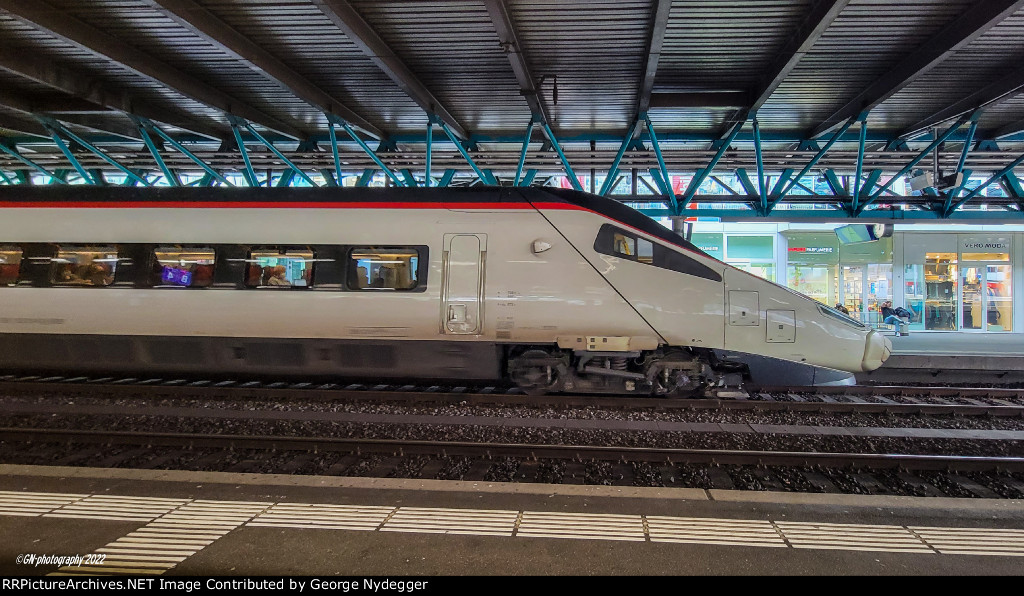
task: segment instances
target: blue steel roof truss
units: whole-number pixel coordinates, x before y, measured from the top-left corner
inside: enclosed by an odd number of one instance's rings
[[[188,185],[232,185],[229,177],[241,174],[250,186],[318,185],[316,174],[329,186],[345,184],[345,177],[358,176],[357,185],[375,184],[381,171],[386,184],[413,187],[508,183],[517,186],[565,181],[580,191],[584,188],[570,161],[584,160],[572,154],[585,142],[591,147],[590,163],[576,165],[590,170],[589,189],[597,190],[596,143],[618,143],[618,150],[607,169],[598,194],[632,202],[650,197],[646,213],[672,217],[702,213],[729,213],[731,217],[825,217],[909,219],[935,218],[970,219],[981,217],[960,208],[996,183],[1008,200],[992,202],[1007,209],[1005,217],[1022,217],[1024,198],[1014,169],[1024,163],[1024,156],[967,168],[972,153],[1000,151],[993,139],[1002,136],[1019,147],[1024,138],[1022,121],[993,130],[979,130],[980,108],[1006,104],[1021,87],[1023,68],[943,106],[898,135],[868,127],[868,111],[927,73],[948,55],[1002,23],[1002,19],[1024,5],[1024,0],[997,0],[983,10],[966,10],[852,98],[804,135],[815,138],[835,129],[826,143],[771,129],[768,113],[773,92],[835,20],[841,21],[847,2],[815,2],[755,87],[731,96],[751,95],[751,102],[702,133],[656,132],[648,111],[652,89],[657,93],[659,59],[671,51],[665,46],[672,2],[663,0],[653,3],[643,72],[633,120],[624,134],[572,131],[560,120],[549,119],[528,60],[509,12],[501,0],[488,1],[489,21],[510,44],[506,50],[531,114],[524,136],[474,134],[464,129],[433,96],[423,81],[397,56],[383,40],[395,32],[366,20],[347,2],[313,2],[334,7],[323,14],[357,38],[356,42],[374,62],[415,100],[427,119],[425,135],[384,134],[376,152],[352,129],[360,124],[325,111],[328,132],[305,136],[291,156],[280,147],[295,142],[298,127],[284,126],[273,117],[261,117],[247,106],[222,115],[230,125],[235,146],[222,145],[221,151],[237,150],[245,166],[223,174],[184,146],[189,142],[209,143],[183,127],[174,136],[149,120],[120,108],[136,125],[142,145],[129,165],[120,162],[100,146],[126,146],[125,139],[109,134],[88,135],[71,129],[75,121],[33,113],[60,153],[68,162],[47,168],[18,149],[18,143],[40,143],[38,137],[2,137],[0,159],[0,184],[33,184],[32,171],[39,172],[53,184],[79,183],[98,185],[112,183],[117,175],[100,167],[90,153],[124,175],[124,184],[180,186],[187,173],[196,171],[170,150],[182,153],[203,172]],[[928,187],[919,195],[901,196],[891,189],[896,181],[913,170],[925,157],[939,151],[944,142],[964,143],[954,174],[963,174],[963,180],[953,188]],[[856,166],[851,173],[848,161],[839,166],[819,168],[833,194],[821,194],[821,185],[806,178],[840,141],[847,148],[856,143]],[[55,28],[83,44],[94,25],[83,22],[68,30],[49,14],[20,11],[19,21],[48,30]],[[713,174],[725,155],[734,153],[740,143],[752,148],[757,177],[754,181],[735,156],[727,163],[742,191]],[[901,168],[889,161],[884,169],[871,164],[867,145],[882,142],[888,152],[911,151],[909,143],[927,146]],[[345,171],[335,127],[340,126],[377,167],[365,168],[365,160]],[[780,142],[797,147],[795,151],[816,153],[799,171],[770,157]],[[552,155],[545,155],[543,170],[526,159],[535,128],[540,128],[544,141],[540,153],[554,152],[564,176],[552,169]],[[92,49],[124,66],[154,66],[155,58],[133,55],[120,45],[107,52]],[[185,90],[216,110],[226,109],[214,91],[189,78]],[[445,162],[443,173],[436,181],[432,170],[450,141],[472,171]],[[496,165],[491,157],[494,145],[521,145],[513,176],[511,164]],[[705,155],[715,152],[702,166],[694,166],[694,157],[680,157],[694,142],[711,142]],[[320,143],[330,143],[333,166],[307,160]],[[680,196],[673,191],[673,175],[693,175]],[[423,162],[409,167],[409,149],[423,143]],[[950,122],[944,133],[920,135],[912,130]],[[265,152],[247,151],[246,142],[261,144],[280,161],[269,163]],[[626,176],[619,174],[620,167],[629,169],[631,193],[615,193]],[[204,13],[195,25],[219,24],[219,16]],[[831,208],[800,209],[812,197]],[[728,194],[709,195],[708,178]],[[644,129],[657,164],[655,168],[644,145]],[[982,182],[969,180],[973,170],[990,175]],[[708,203],[731,203],[736,208],[708,207]],[[151,159],[153,166],[139,165],[139,159]],[[965,135],[959,131],[969,120],[971,126]],[[434,139],[435,123],[443,134]],[[856,136],[849,130],[859,121]],[[551,127],[559,124],[560,139]],[[529,18],[517,25],[529,28]],[[108,100],[103,106],[122,105]],[[639,156],[648,162],[636,166]],[[688,158],[685,165],[672,162]]]

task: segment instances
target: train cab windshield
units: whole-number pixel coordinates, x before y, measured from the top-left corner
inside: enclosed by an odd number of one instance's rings
[[[852,318],[848,315],[831,307],[819,303],[818,308],[819,312],[827,316],[837,319],[842,322],[851,326],[859,328],[867,328],[863,323]]]

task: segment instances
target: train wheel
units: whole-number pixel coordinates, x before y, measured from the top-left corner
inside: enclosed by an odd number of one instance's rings
[[[568,374],[568,367],[564,358],[553,355],[544,350],[534,349],[525,352],[509,361],[509,377],[517,386],[529,395],[541,395],[562,390]]]
[[[680,371],[664,370],[652,379],[652,393],[655,395],[665,395],[673,393],[683,388],[693,388],[690,379],[684,372]]]

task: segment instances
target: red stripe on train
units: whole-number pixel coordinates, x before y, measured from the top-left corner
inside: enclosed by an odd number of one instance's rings
[[[409,202],[296,202],[270,201],[219,201],[197,202],[168,201],[10,201],[0,202],[0,208],[164,208],[221,209],[226,208],[309,209],[314,208],[329,209],[348,208],[373,209],[533,209],[532,205],[526,202],[520,203],[443,202],[439,203]],[[560,203],[551,203],[541,205],[549,209],[578,209],[575,205]]]

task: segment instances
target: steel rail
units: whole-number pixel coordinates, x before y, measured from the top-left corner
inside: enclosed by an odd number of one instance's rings
[[[340,402],[359,403],[390,403],[408,407],[457,404],[478,407],[554,407],[559,408],[586,407],[622,411],[717,410],[740,411],[782,411],[804,413],[984,416],[1004,418],[1024,416],[1024,404],[1006,403],[1004,398],[1024,399],[1024,390],[1015,389],[892,387],[851,386],[810,388],[804,387],[785,387],[759,388],[764,393],[746,398],[670,398],[564,395],[534,396],[491,393],[458,393],[419,391],[387,391],[307,388],[229,387],[170,385],[0,382],[0,393],[9,396],[25,396],[58,395],[63,399],[97,394],[103,398],[148,400],[167,399],[222,401],[256,401],[326,403]],[[1003,404],[965,403],[898,403],[821,400],[821,395],[918,396],[923,398],[966,397],[1003,400]],[[96,415],[120,413],[98,405],[40,404],[6,403],[6,413],[31,414],[46,413]],[[226,410],[192,408],[179,416],[192,417],[244,417],[236,414],[217,414]],[[148,411],[153,415],[172,415],[171,406],[158,407],[133,406],[133,413]],[[284,411],[276,418],[293,420],[295,411]],[[316,420],[317,410],[307,410],[304,419]],[[274,411],[254,416],[262,419],[275,418]],[[785,395],[776,399],[769,394]],[[790,395],[806,401],[795,401]],[[326,414],[321,419],[334,419]]]
[[[496,443],[319,437],[295,437],[199,434],[183,433],[58,429],[32,429],[5,427],[0,429],[0,442],[18,441],[38,443],[55,442],[179,447],[183,445],[190,449],[253,449],[275,451],[343,452],[357,454],[379,454],[395,456],[424,455],[445,457],[458,456],[493,458],[509,457],[533,460],[548,459],[583,461],[651,462],[730,465],[822,466],[879,469],[980,471],[988,470],[1024,471],[1024,457],[996,456],[950,456],[946,455],[815,452],[628,447],[585,445],[564,446],[544,444]]]

